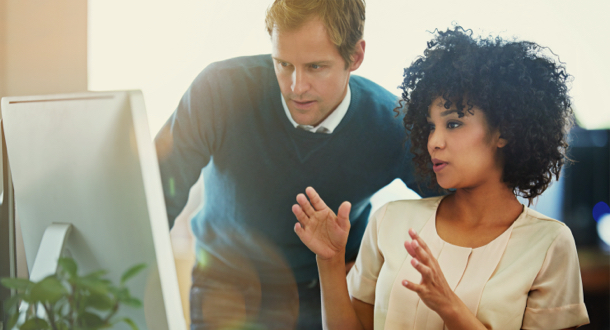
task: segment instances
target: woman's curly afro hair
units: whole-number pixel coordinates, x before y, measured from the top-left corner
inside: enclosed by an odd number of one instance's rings
[[[500,38],[472,38],[472,31],[457,26],[444,32],[436,31],[435,37],[429,42],[423,56],[416,59],[404,72],[404,81],[400,87],[403,91],[401,104],[406,107],[404,122],[418,174],[435,187],[436,181],[427,147],[429,128],[427,120],[429,108],[433,100],[442,97],[447,110],[455,103],[460,117],[467,111],[472,112],[473,105],[483,110],[491,130],[497,129],[508,144],[501,149],[504,166],[502,179],[515,194],[529,199],[530,203],[546,189],[554,177],[558,178],[561,168],[566,160],[567,132],[571,125],[573,117],[567,83],[571,79],[563,66],[543,53],[553,53],[533,42],[506,41]]]

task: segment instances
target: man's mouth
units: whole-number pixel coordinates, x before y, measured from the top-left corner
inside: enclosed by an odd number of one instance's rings
[[[291,100],[297,107],[302,108],[307,108],[311,106],[316,102],[314,101],[303,101]]]

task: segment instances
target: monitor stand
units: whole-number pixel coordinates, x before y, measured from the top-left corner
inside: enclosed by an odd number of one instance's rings
[[[43,235],[34,263],[30,272],[30,281],[37,282],[48,276],[56,273],[58,266],[58,260],[62,255],[65,243],[72,229],[72,224],[66,223],[53,223],[47,227]],[[25,311],[29,308],[29,304],[23,301],[19,307],[21,315],[20,322],[25,322]],[[40,308],[37,313],[40,318],[45,318],[44,310]]]
[[[66,241],[72,229],[72,224],[68,223],[53,223],[47,227],[43,235],[35,260],[30,273],[30,281],[37,282],[48,276],[56,273],[58,266],[58,260],[62,255]]]

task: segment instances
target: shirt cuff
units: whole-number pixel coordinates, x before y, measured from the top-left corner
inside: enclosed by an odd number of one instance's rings
[[[526,307],[525,313],[523,321],[522,329],[562,329],[589,324],[589,319],[584,302],[583,303],[544,309],[532,308]]]

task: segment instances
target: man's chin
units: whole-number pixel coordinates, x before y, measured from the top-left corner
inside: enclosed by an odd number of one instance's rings
[[[292,109],[291,112],[292,119],[298,124],[301,125],[306,125],[315,126],[319,121],[317,117],[313,116],[314,111],[309,110],[305,111],[296,109]]]

